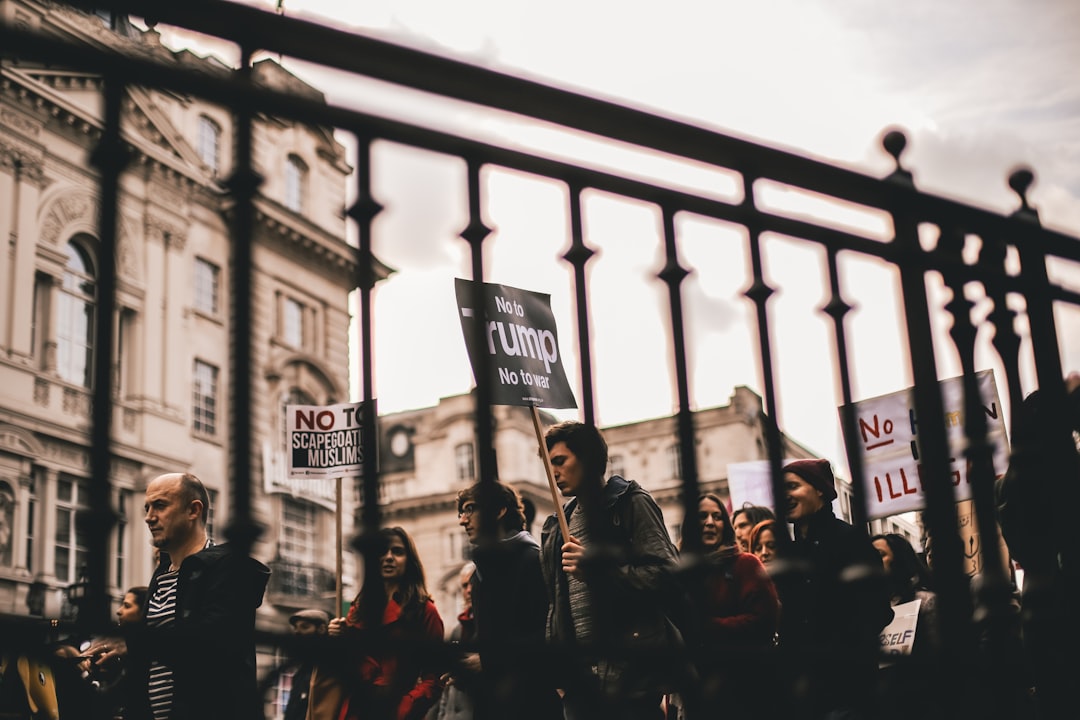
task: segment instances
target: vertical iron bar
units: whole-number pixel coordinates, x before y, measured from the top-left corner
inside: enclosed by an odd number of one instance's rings
[[[956,683],[950,686],[953,695],[943,699],[947,707],[959,712],[962,699],[971,685],[971,663],[969,627],[971,612],[969,589],[963,566],[962,546],[957,530],[955,501],[951,480],[950,461],[943,407],[935,358],[923,258],[915,222],[902,211],[903,203],[899,201],[893,215],[896,234],[894,241],[903,251],[899,264],[902,300],[905,313],[913,376],[914,428],[919,455],[919,474],[926,498],[924,516],[933,544],[935,577],[938,585],[943,667],[956,668]]]
[[[353,546],[364,559],[364,574],[363,587],[378,588],[382,586],[378,560],[381,511],[379,500],[378,415],[373,380],[374,374],[372,308],[372,291],[377,281],[372,243],[372,222],[383,208],[371,194],[371,148],[372,138],[361,132],[356,132],[356,200],[347,213],[357,224],[358,244],[356,284],[359,319],[357,345],[360,350],[362,418],[362,446],[366,449],[362,471],[363,499],[359,534],[353,539]],[[377,626],[380,619],[377,615],[381,611],[379,602],[365,603],[365,608],[372,614],[364,620],[368,627]]]
[[[841,386],[841,425],[852,485],[853,499],[851,506],[855,527],[866,528],[868,522],[865,490],[866,486],[862,447],[859,443],[855,409],[852,396],[850,370],[844,321],[851,308],[844,300],[840,291],[837,252],[833,245],[827,248],[827,264],[829,277],[830,299],[824,310],[833,319],[839,382]]]
[[[585,269],[587,263],[594,254],[593,250],[586,246],[583,239],[581,200],[582,186],[575,182],[568,183],[571,229],[571,248],[562,256],[574,267],[576,317],[580,367],[583,423],[595,426],[594,388],[593,384],[587,284]]]
[[[118,208],[120,176],[127,164],[128,158],[120,133],[122,106],[126,85],[113,75],[105,79],[105,113],[103,133],[91,161],[100,171],[101,199],[98,218],[100,245],[93,352],[93,377],[92,424],[90,450],[91,478],[89,505],[85,518],[89,522],[87,548],[87,577],[90,583],[78,616],[79,624],[90,630],[108,627],[111,602],[108,593],[109,539],[118,517],[112,507],[110,474],[112,461],[111,438],[113,399],[114,320],[116,316]]]
[[[254,210],[253,199],[262,180],[253,169],[252,143],[253,139],[253,109],[241,104],[235,113],[235,168],[228,185],[234,200],[232,232],[232,271],[231,278],[232,316],[231,320],[232,364],[229,380],[232,387],[232,402],[229,410],[232,432],[230,447],[231,459],[231,522],[225,532],[227,539],[239,546],[239,551],[248,555],[260,533],[252,518],[252,383],[257,374],[252,372],[253,352],[252,319]],[[250,82],[252,49],[246,45],[241,48],[240,66],[236,71],[237,76]]]
[[[764,410],[760,418],[763,428],[770,471],[774,510],[778,519],[786,518],[783,488],[782,465],[784,454],[783,439],[777,420],[776,392],[767,304],[775,290],[765,282],[761,246],[761,231],[753,194],[756,176],[744,172],[744,205],[749,212],[747,224],[749,253],[751,262],[752,280],[751,285],[744,293],[755,305],[762,378]],[[781,554],[788,552],[790,539],[786,532],[778,534],[779,550]]]
[[[981,653],[975,656],[980,668],[974,675],[984,690],[979,696],[985,705],[977,714],[1007,720],[1012,713],[1011,682],[1023,670],[1020,665],[1011,661],[1006,643],[1009,633],[1011,591],[1005,577],[999,544],[993,493],[995,478],[991,445],[987,441],[987,428],[975,365],[976,328],[970,320],[974,305],[965,295],[965,284],[953,268],[962,265],[963,233],[954,227],[942,231],[937,252],[943,262],[937,263],[953,296],[944,308],[954,318],[950,332],[959,357],[962,371],[966,469],[968,481],[971,485],[982,559],[980,581],[973,599],[976,604],[975,617],[982,619],[976,629],[984,639]]]
[[[1023,394],[1020,377],[1020,339],[1015,327],[1016,312],[1008,306],[1008,297],[1000,282],[985,281],[984,286],[987,295],[994,305],[986,318],[994,328],[992,343],[1002,362],[1006,376],[1006,389],[1009,408],[1015,408],[1023,400]],[[977,265],[992,272],[1000,272],[1003,278],[1007,275],[1006,260],[1006,245],[1000,236],[993,234],[984,234]]]
[[[478,464],[481,481],[497,478],[496,464],[494,454],[492,401],[493,397],[490,356],[480,350],[486,346],[486,308],[484,288],[483,244],[491,231],[483,222],[480,174],[484,163],[474,159],[467,159],[467,185],[469,209],[469,223],[460,235],[470,244],[471,252],[472,284],[472,302],[474,310],[473,339],[475,349],[476,401],[475,410]]]
[[[696,517],[699,490],[694,421],[690,405],[684,318],[681,296],[681,284],[689,273],[679,262],[673,208],[665,204],[662,208],[662,217],[666,263],[659,276],[668,288],[670,310],[671,336],[678,403],[677,425],[679,434],[681,491],[683,510],[682,527],[691,529],[689,535],[683,539],[689,551],[701,551],[701,532],[697,523],[686,521]]]

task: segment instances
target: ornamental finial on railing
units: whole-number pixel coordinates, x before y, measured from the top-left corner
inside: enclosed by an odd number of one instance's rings
[[[1008,186],[1020,197],[1021,205],[1013,215],[1028,215],[1037,220],[1037,212],[1029,203],[1027,196],[1027,192],[1034,181],[1034,174],[1029,168],[1021,167],[1012,172],[1009,176],[1008,181]]]
[[[900,157],[906,147],[907,141],[906,135],[902,132],[898,130],[891,130],[885,134],[882,140],[882,146],[894,160],[896,167],[894,171],[886,179],[902,182],[909,185],[914,186],[914,181],[912,173],[903,167],[900,161]]]

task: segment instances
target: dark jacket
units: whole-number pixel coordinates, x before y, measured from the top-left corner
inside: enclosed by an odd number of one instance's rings
[[[512,537],[474,549],[473,558],[477,568],[473,578],[473,605],[476,621],[477,639],[483,673],[483,688],[488,691],[478,714],[488,718],[510,718],[533,719],[562,717],[562,705],[547,672],[542,653],[548,609],[547,593],[541,568],[539,543],[527,532],[522,531]]]
[[[827,505],[796,526],[788,570],[774,576],[782,605],[780,637],[781,647],[795,653],[810,676],[816,704],[822,709],[858,706],[869,700],[864,694],[872,689],[876,677],[880,630],[892,620],[893,615],[880,557],[866,533],[835,517],[831,507]]]
[[[262,717],[262,701],[257,692],[254,637],[256,609],[261,605],[270,572],[265,565],[250,557],[232,551],[228,543],[211,546],[186,558],[180,566],[176,592],[175,622],[171,627],[150,629],[133,634],[128,643],[132,690],[139,694],[128,703],[128,717],[138,720],[151,717],[146,691],[150,660],[155,657],[172,668],[174,681],[173,720],[244,720]],[[160,575],[168,570],[171,561],[165,552],[149,584],[148,598],[154,598]]]
[[[677,632],[665,614],[662,598],[664,587],[676,562],[676,550],[670,539],[661,511],[651,496],[637,483],[615,475],[610,478],[603,489],[599,505],[602,510],[598,517],[590,519],[590,539],[584,572],[594,608],[594,640],[598,649],[608,647],[634,656],[634,675],[625,677],[617,670],[608,677],[609,682],[622,683],[640,691],[663,684],[662,677],[669,668],[659,667],[663,653],[678,641]],[[561,546],[565,543],[556,518],[553,514],[545,522],[542,532],[542,563],[549,601],[547,635],[550,641],[563,646],[575,644],[566,574],[562,570]],[[564,506],[568,518],[576,504],[576,497]],[[648,663],[646,657],[656,658],[656,663]]]

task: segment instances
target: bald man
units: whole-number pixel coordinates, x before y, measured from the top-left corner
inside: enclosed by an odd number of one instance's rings
[[[263,717],[257,690],[254,640],[255,610],[261,603],[270,573],[266,565],[209,538],[206,526],[209,509],[208,493],[200,480],[190,473],[168,473],[154,478],[147,487],[144,506],[146,523],[154,546],[159,550],[159,563],[150,580],[144,631],[131,634],[126,645],[112,638],[99,644],[97,662],[104,662],[114,655],[127,654],[132,695],[127,705],[130,720],[245,720]]]

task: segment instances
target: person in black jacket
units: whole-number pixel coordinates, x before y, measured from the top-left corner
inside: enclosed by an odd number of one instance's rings
[[[662,718],[661,696],[678,688],[688,669],[677,662],[683,640],[666,612],[665,599],[678,557],[660,510],[650,494],[637,483],[615,475],[605,480],[608,447],[600,431],[594,426],[568,420],[550,427],[544,436],[556,484],[563,496],[571,498],[565,507],[570,537],[564,537],[556,516],[548,517],[542,531],[542,565],[549,598],[547,637],[558,649],[574,651],[563,684],[566,719],[617,717],[625,720]]]
[[[146,488],[145,519],[160,560],[150,582],[144,623],[124,638],[107,638],[90,649],[99,664],[126,654],[132,695],[126,706],[128,720],[247,720],[262,717],[262,704],[257,690],[254,634],[256,609],[262,602],[270,570],[263,564],[225,544],[214,544],[207,534],[208,494],[200,479],[190,473],[169,473],[154,478]]]
[[[284,720],[305,720],[308,711],[310,687],[314,664],[309,658],[298,664],[292,676],[290,691],[284,715]],[[326,611],[314,608],[297,611],[289,619],[293,634],[302,636],[315,635],[327,635],[330,617]]]
[[[791,462],[783,468],[787,520],[794,524],[794,539],[787,557],[787,570],[773,573],[782,605],[779,639],[781,649],[794,673],[789,687],[805,687],[808,695],[799,701],[797,709],[800,716],[861,718],[872,717],[880,631],[893,617],[880,557],[865,532],[835,517],[830,503],[837,497],[833,472],[827,459],[810,459]]]
[[[499,482],[474,485],[457,493],[458,520],[474,547],[473,558],[476,568],[471,581],[471,594],[479,658],[480,682],[474,716],[479,720],[511,718],[526,720],[552,720],[562,717],[561,703],[544,665],[543,651],[548,604],[540,562],[540,545],[525,529],[524,507],[520,496],[514,488]]]
[[[996,482],[995,493],[999,523],[1011,556],[1024,570],[1021,604],[1023,646],[1035,686],[1035,699],[1041,718],[1070,717],[1074,705],[1076,654],[1080,641],[1080,629],[1074,617],[1080,590],[1080,538],[1073,523],[1080,491],[1080,373],[1072,372],[1064,380],[1065,397],[1055,404],[1045,390],[1035,390],[1015,409],[1012,424],[1012,449],[1007,473]]]

